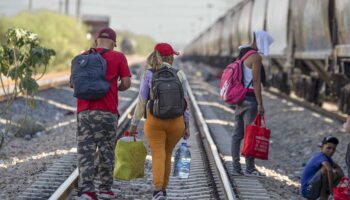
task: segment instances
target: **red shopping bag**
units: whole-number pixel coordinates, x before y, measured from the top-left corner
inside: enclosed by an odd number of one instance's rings
[[[346,177],[344,176],[336,187],[333,188],[333,196],[334,200],[350,200],[350,196],[349,192],[350,188],[350,180]]]
[[[266,126],[265,120],[263,115],[258,114],[255,119],[254,118],[253,124],[246,125],[244,137],[244,141],[242,149],[241,154],[246,157],[252,157],[264,160],[268,160],[269,144],[270,135],[270,131]],[[261,124],[261,120],[262,121],[264,122],[264,126],[262,128]]]

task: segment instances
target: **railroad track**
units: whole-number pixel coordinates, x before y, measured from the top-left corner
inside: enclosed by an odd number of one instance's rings
[[[42,79],[38,80],[39,90],[40,91],[64,85],[68,85],[69,83],[69,78],[70,74],[68,72],[66,73],[58,73],[58,75],[55,75],[51,74],[47,77],[45,77]],[[0,101],[6,100],[9,96],[10,97],[13,92],[14,88],[12,85],[6,85],[5,88],[6,94],[1,88],[0,93]]]
[[[338,111],[333,111],[329,109],[315,105],[302,99],[297,97],[294,95],[288,95],[278,91],[277,89],[273,88],[269,88],[265,91],[279,97],[287,100],[307,109],[311,110],[320,114],[336,120],[341,122],[345,122],[346,120],[346,115],[341,113]]]
[[[234,179],[229,175],[231,170],[231,162],[226,161],[218,150],[209,130],[208,126],[198,105],[191,89],[189,91],[191,99],[192,119],[192,136],[190,141],[192,157],[191,166],[191,172],[188,180],[181,180],[171,176],[168,191],[168,199],[269,199],[267,192],[255,179],[243,177]],[[71,153],[61,158],[39,177],[35,183],[20,195],[18,199],[75,199],[77,193],[76,188],[77,184],[78,172],[76,165],[76,153]],[[118,199],[151,199],[152,189],[151,160],[149,155],[145,165],[145,179],[136,179],[132,181],[123,181],[115,180],[111,189],[118,194]],[[118,137],[121,137],[122,133],[128,125],[130,120],[130,113],[136,104],[136,100],[132,100],[131,104],[124,112],[119,120]],[[97,180],[96,185],[100,182]]]
[[[191,147],[192,158],[191,163],[191,171],[190,176],[186,181],[175,177],[171,177],[168,189],[168,199],[237,199],[238,195],[233,192],[230,179],[227,174],[225,167],[222,162],[217,149],[211,137],[207,126],[191,91],[192,113],[197,113],[193,116],[192,123],[192,136],[188,143]],[[60,158],[56,163],[40,176],[34,184],[20,195],[18,199],[74,199],[77,194],[76,188],[78,176],[78,170],[76,167],[76,155],[73,153]],[[152,191],[151,159],[146,159],[146,175],[144,179],[138,179],[131,181],[121,181],[115,180],[112,189],[118,194],[118,199],[146,199],[151,198]],[[130,120],[130,113],[136,105],[136,99],[130,105],[123,113],[119,120],[118,131],[119,138],[127,126]],[[124,189],[129,187],[129,190]]]

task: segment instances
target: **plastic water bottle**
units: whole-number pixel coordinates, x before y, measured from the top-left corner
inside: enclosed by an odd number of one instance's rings
[[[179,148],[177,150],[175,154],[175,161],[173,171],[173,176],[181,178],[187,178],[189,177],[190,169],[191,155],[188,147],[186,142],[183,142]]]

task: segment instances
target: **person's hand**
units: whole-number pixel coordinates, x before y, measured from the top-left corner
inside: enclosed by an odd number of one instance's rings
[[[264,111],[265,113],[263,105],[258,105],[258,114],[263,115],[264,115]]]
[[[131,125],[129,129],[129,136],[135,136],[137,133],[137,126],[133,125]]]
[[[183,139],[187,140],[190,136],[189,126],[187,125],[186,124],[185,129],[183,133]]]

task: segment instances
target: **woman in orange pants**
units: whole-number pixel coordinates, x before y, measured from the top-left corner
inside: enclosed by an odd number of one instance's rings
[[[152,166],[153,182],[155,190],[153,194],[153,200],[161,200],[166,199],[166,190],[169,180],[171,165],[172,152],[178,141],[183,137],[186,139],[190,136],[189,129],[189,111],[188,106],[183,111],[183,115],[165,119],[157,117],[151,114],[149,100],[150,96],[150,91],[153,74],[157,71],[166,67],[171,69],[174,58],[174,54],[178,55],[168,43],[160,43],[156,45],[154,50],[147,60],[149,70],[146,70],[141,81],[138,101],[131,124],[129,133],[133,135],[136,134],[137,126],[144,114],[145,109],[146,111],[146,118],[144,128],[145,135],[151,148],[152,160]],[[187,81],[182,71],[177,71],[176,75],[182,86],[183,96],[184,100],[188,103],[187,86]]]

